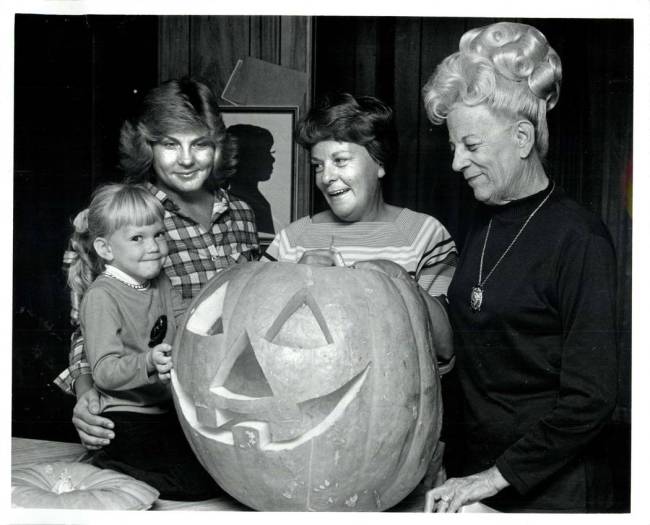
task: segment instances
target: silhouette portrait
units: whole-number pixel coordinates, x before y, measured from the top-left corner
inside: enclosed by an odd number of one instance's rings
[[[229,133],[236,139],[237,153],[236,174],[232,177],[230,189],[232,193],[241,198],[250,205],[255,214],[258,231],[271,234],[275,234],[271,205],[267,199],[260,190],[259,183],[269,180],[273,173],[273,168],[275,160],[273,147],[274,141],[272,134],[268,129],[250,124],[236,124],[227,128]]]
[[[232,174],[229,180],[231,193],[246,202],[255,213],[260,243],[268,245],[276,234],[296,219],[295,182],[295,158],[297,147],[293,140],[293,132],[297,116],[297,107],[255,107],[225,106],[221,108],[223,119],[233,143],[234,152],[232,165],[226,167]]]

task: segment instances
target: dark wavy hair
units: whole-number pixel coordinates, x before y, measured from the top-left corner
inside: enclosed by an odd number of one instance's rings
[[[391,173],[397,160],[398,143],[392,108],[373,96],[360,96],[356,98],[348,93],[333,93],[326,96],[310,109],[308,113],[298,122],[296,129],[296,141],[308,149],[319,142],[329,140],[355,143],[365,147],[372,159],[384,168],[387,173]]]
[[[205,130],[215,144],[215,157],[212,172],[207,182],[211,189],[221,186],[234,173],[236,165],[233,141],[227,133],[215,96],[208,86],[191,78],[181,78],[167,81],[150,90],[144,98],[139,111],[134,118],[126,120],[121,128],[119,149],[120,155],[120,166],[124,173],[126,182],[137,183],[155,180],[155,174],[152,169],[153,153],[152,146],[169,134],[188,131]]]

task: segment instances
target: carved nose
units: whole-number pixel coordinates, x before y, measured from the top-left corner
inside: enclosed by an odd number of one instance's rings
[[[239,356],[233,365],[223,385],[230,392],[253,398],[270,397],[274,395],[272,390],[256,356],[252,347],[249,343]]]

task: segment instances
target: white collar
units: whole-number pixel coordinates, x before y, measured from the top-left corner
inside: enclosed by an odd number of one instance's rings
[[[116,267],[112,265],[106,264],[103,274],[109,277],[114,278],[127,285],[133,288],[141,290],[148,289],[149,287],[149,281],[145,281],[145,283],[141,283],[126,273]]]

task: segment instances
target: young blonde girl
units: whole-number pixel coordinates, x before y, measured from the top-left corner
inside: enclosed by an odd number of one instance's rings
[[[161,271],[168,252],[165,238],[162,204],[146,189],[138,185],[110,184],[96,190],[88,209],[81,212],[74,221],[75,230],[70,241],[71,255],[67,281],[74,295],[83,298],[78,306],[79,318],[94,382],[99,392],[101,412],[109,412],[116,429],[116,439],[93,456],[93,465],[123,472],[152,485],[167,499],[201,499],[214,494],[214,484],[193,456],[175,417],[168,384],[171,365],[170,346],[175,333],[175,300],[169,280]]]

